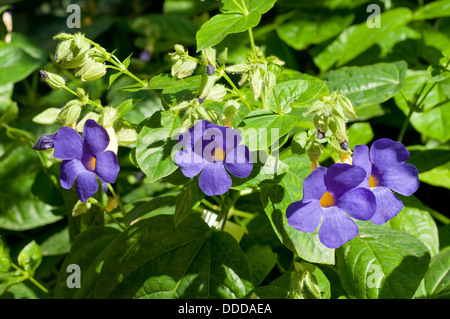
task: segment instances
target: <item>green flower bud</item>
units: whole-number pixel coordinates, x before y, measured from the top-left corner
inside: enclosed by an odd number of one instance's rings
[[[61,89],[61,88],[65,87],[65,80],[61,76],[42,70],[41,69],[40,73],[43,80],[52,88],[56,90]]]
[[[138,136],[135,130],[133,129],[120,129],[116,134],[117,141],[119,146],[129,146],[133,144],[137,141]]]
[[[56,119],[60,123],[64,126],[74,126],[80,115],[82,107],[81,102],[77,100],[70,100],[64,107],[58,115]]]
[[[210,47],[203,50],[202,50],[201,54],[202,62],[206,65],[215,65],[216,57],[216,50]]]
[[[225,124],[226,121],[227,123],[232,121],[236,115],[240,105],[236,100],[229,100],[225,103],[223,111],[222,120]]]
[[[202,81],[202,82],[199,94],[199,99],[205,99],[210,95],[214,85],[217,79],[215,76],[203,76]]]
[[[219,55],[218,60],[219,65],[223,65],[227,62],[228,58],[228,50],[226,47],[223,52]]]
[[[57,34],[57,35],[53,37],[53,39],[63,41],[68,40],[72,40],[74,36],[72,34],[64,33],[61,33]]]
[[[105,128],[112,127],[117,119],[117,109],[112,107],[105,107],[103,111],[103,113],[101,117],[101,125]]]
[[[98,62],[95,62],[82,74],[81,79],[83,81],[92,81],[102,77],[106,74],[106,65],[102,63]]]
[[[291,299],[321,299],[321,294],[319,285],[316,278],[313,273],[316,266],[306,263],[299,263],[295,262],[295,271],[291,272],[290,283],[290,290],[288,298]]]
[[[185,50],[183,46],[179,44],[177,44],[174,46],[175,52],[175,53],[181,56],[186,54]]]
[[[82,67],[88,57],[86,53],[86,52],[73,56],[73,51],[66,56],[66,58],[61,61],[61,67],[65,69],[73,69],[77,68]]]
[[[252,91],[254,94],[254,98],[256,101],[260,97],[262,90],[262,86],[263,82],[261,73],[260,68],[258,68],[251,74],[250,79],[250,87]]]
[[[188,58],[184,59],[181,59],[176,62],[172,67],[172,68],[171,72],[172,76],[176,76],[181,79],[190,76],[194,71],[197,66],[197,62],[195,60]]]
[[[274,73],[269,71],[270,72],[266,72],[264,76],[264,86],[265,86],[267,90],[265,91],[269,92],[273,89],[276,84],[276,77]]]
[[[225,70],[227,73],[231,73],[233,74],[246,72],[249,68],[249,66],[245,63],[239,63],[229,66],[226,67]]]
[[[186,101],[184,101],[175,106],[173,106],[169,109],[174,110],[181,110],[186,108],[190,106],[190,102]]]
[[[215,84],[206,98],[207,99],[213,101],[222,101],[226,94],[227,93],[226,88],[224,85],[220,84]]]
[[[57,50],[55,56],[55,60],[56,62],[60,62],[68,56],[71,52],[72,41],[70,40],[65,40],[61,42],[60,42],[57,48]]]
[[[346,121],[343,119],[339,117],[332,117],[329,122],[328,127],[339,144],[343,142],[348,141],[348,138],[346,126]]]
[[[74,206],[72,210],[72,216],[75,217],[81,215],[85,213],[90,209],[92,204],[91,202],[91,198],[89,198],[89,200],[85,202],[81,202],[79,199],[77,202]]]
[[[341,106],[346,113],[355,118],[357,118],[357,116],[354,110],[352,102],[346,97],[342,95],[341,94],[339,101]]]

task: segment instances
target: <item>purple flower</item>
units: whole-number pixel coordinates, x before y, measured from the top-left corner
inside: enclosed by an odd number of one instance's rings
[[[115,153],[111,151],[105,151],[110,141],[110,139],[105,129],[93,120],[87,120],[84,127],[82,139],[77,131],[69,127],[61,127],[53,141],[54,145],[54,157],[63,160],[60,169],[60,178],[61,186],[66,189],[70,189],[76,179],[76,191],[81,201],[84,202],[94,194],[98,189],[97,177],[104,183],[114,183],[120,169],[117,157]]]
[[[46,150],[50,149],[54,147],[53,143],[54,139],[55,138],[57,133],[53,133],[55,134],[43,134],[33,146],[32,149],[35,150]]]
[[[363,220],[369,220],[375,212],[376,207],[375,198],[371,191],[362,187],[358,187],[365,178],[366,174],[362,168],[346,164],[339,163],[330,166],[328,169],[324,167],[318,167],[305,178],[303,182],[303,199],[288,206],[286,213],[287,219],[290,226],[303,232],[313,233],[320,224],[320,228],[318,232],[320,241],[328,248],[337,248],[352,239],[358,235],[358,228],[352,218]]]
[[[199,179],[199,186],[206,195],[210,196],[223,194],[229,190],[232,185],[232,180],[228,173],[239,178],[243,178],[249,176],[253,168],[251,155],[247,146],[238,144],[243,140],[239,133],[231,128],[212,124],[205,120],[201,120],[184,133],[178,136],[178,145],[182,148],[174,155],[174,162],[181,168],[181,172],[187,177],[192,178],[200,174]]]
[[[363,168],[366,172],[366,177],[361,186],[368,188],[372,191],[376,198],[377,208],[375,213],[371,220],[374,223],[378,225],[382,224],[394,217],[403,209],[403,203],[391,190],[405,196],[411,196],[419,187],[418,173],[417,169],[413,165],[404,163],[409,157],[409,153],[406,149],[403,144],[385,138],[377,140],[373,143],[370,149],[365,145],[359,145],[354,148],[353,165]]]

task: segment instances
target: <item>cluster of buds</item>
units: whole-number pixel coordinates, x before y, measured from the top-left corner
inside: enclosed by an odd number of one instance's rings
[[[178,44],[174,46],[175,51],[169,54],[173,62],[176,62],[172,65],[171,72],[172,76],[177,76],[179,79],[184,78],[189,76],[193,73],[196,68],[198,63],[196,59],[190,56],[187,50],[181,45]]]
[[[73,34],[61,33],[53,38],[60,41],[55,54],[55,61],[60,63],[61,67],[67,69],[74,69],[75,75],[77,77],[81,77],[81,81],[92,81],[102,77],[106,74],[105,55],[106,51],[102,52],[97,47],[92,47],[91,43],[87,40],[83,34],[79,33]]]
[[[255,52],[248,52],[245,62],[243,62],[228,66],[225,70],[228,73],[237,74],[241,74],[241,80],[237,83],[241,86],[248,82],[251,89],[254,95],[254,99],[258,100],[262,93],[266,97],[276,84],[276,77],[282,70],[284,62],[274,56],[265,57],[261,49],[257,48]]]
[[[313,120],[315,125],[317,136],[319,140],[325,138],[327,132],[331,132],[329,141],[331,146],[341,154],[351,154],[349,147],[346,124],[349,116],[357,118],[351,101],[346,97],[336,91],[331,94],[323,97],[308,107],[308,111],[302,115],[306,116],[314,114]]]

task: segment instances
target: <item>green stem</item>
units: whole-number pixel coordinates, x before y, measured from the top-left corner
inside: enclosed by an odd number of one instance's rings
[[[98,207],[102,210],[123,230],[125,230],[125,227],[115,218],[111,212],[109,212],[103,204],[96,200],[90,200],[90,202]]]
[[[124,219],[125,223],[125,228],[128,228],[130,225],[123,205],[122,202],[115,191],[111,184],[107,183],[108,187],[113,196],[118,203],[119,207]]]
[[[255,55],[257,55],[257,51],[256,46],[254,40],[253,31],[252,33],[252,28],[249,28],[248,31],[250,43],[252,50]]]
[[[283,115],[282,109],[277,95],[275,89],[271,90],[273,91],[274,97],[277,105],[278,111],[278,113],[280,116]]]
[[[252,110],[249,104],[245,99],[245,98],[242,93],[237,87],[223,69],[222,75],[225,79],[230,85],[233,89],[235,93],[237,93],[240,98],[246,106],[249,112],[252,112]]]
[[[12,267],[19,271],[28,279],[35,285],[45,293],[48,294],[48,290],[27,272],[22,269],[13,263],[11,262]]]
[[[253,218],[255,216],[254,214],[242,211],[233,207],[230,210],[230,216],[234,216],[233,215],[245,218]]]
[[[398,142],[402,142],[404,136],[409,123],[411,117],[414,111],[415,110],[411,107],[410,106],[409,112],[403,124],[397,140]]]

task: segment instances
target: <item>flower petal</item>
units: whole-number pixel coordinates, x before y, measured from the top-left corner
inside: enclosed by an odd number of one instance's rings
[[[406,196],[410,196],[417,190],[419,186],[418,171],[416,167],[410,164],[402,164],[393,168],[382,175],[381,185],[389,188],[402,195]]]
[[[78,196],[82,202],[86,202],[91,196],[97,192],[98,188],[98,184],[95,173],[85,170],[87,171],[80,172],[78,175],[76,183],[76,191]]]
[[[327,171],[325,175],[325,183],[327,187],[327,191],[338,197],[356,187],[359,186],[366,176],[365,170],[357,166],[353,166],[348,164],[337,163],[330,166]]]
[[[61,127],[58,131],[56,136],[53,140],[54,147],[54,151],[53,156],[58,159],[67,160],[76,159],[81,160],[82,155],[83,151],[83,143],[79,133],[75,130],[69,127]]]
[[[337,206],[342,209],[348,214],[352,217],[361,220],[368,220],[374,216],[377,206],[375,197],[371,190],[366,188],[358,187],[346,193],[340,197],[338,201]]]
[[[98,124],[94,120],[90,119],[85,122],[83,133],[83,137],[84,151],[86,151],[90,154],[95,156],[100,153],[104,151],[107,147],[110,141],[109,136],[105,128]]]
[[[176,152],[174,159],[175,164],[179,166],[183,175],[189,178],[192,178],[198,175],[207,163],[202,157],[188,148],[184,148]]]
[[[339,208],[335,206],[330,206],[332,207],[324,208],[323,220],[318,233],[320,241],[327,247],[332,249],[337,248],[341,246],[352,239],[358,235],[358,228],[355,222],[351,218],[346,215],[344,211]]]
[[[60,182],[62,187],[66,189],[68,189],[72,188],[73,184],[77,177],[80,172],[86,171],[86,170],[81,161],[76,159],[72,160],[64,160],[61,165],[60,168]]]
[[[217,138],[215,140],[218,146],[222,149],[227,153],[238,146],[240,143],[242,139],[241,135],[236,131],[229,127],[216,125],[210,123],[206,126],[209,131],[209,129],[213,129],[220,132],[218,135],[218,138],[221,138],[221,140],[217,140]]]
[[[372,171],[372,165],[370,161],[369,150],[369,148],[365,145],[357,145],[354,149],[352,162],[354,166],[357,166],[363,168],[366,173],[366,176],[362,186],[364,186],[368,187],[368,181]]]
[[[119,170],[120,172],[120,167],[118,163],[118,159],[115,153],[111,151],[107,151],[101,153],[97,155],[95,167],[95,172],[102,182],[107,183],[112,183],[116,180]]]
[[[208,196],[219,195],[223,194],[229,190],[232,185],[232,181],[225,168],[223,163],[208,163],[204,168],[200,175],[199,180],[199,185],[202,191]]]
[[[250,175],[253,168],[252,158],[249,150],[247,146],[243,145],[238,145],[235,149],[225,154],[224,164],[228,171],[233,175],[239,178],[244,178]]]
[[[322,196],[323,196],[327,189],[325,184],[325,180],[324,178],[328,168],[323,167],[319,167],[313,170],[304,180],[303,183],[303,201],[309,201],[314,199],[316,200],[320,200]]]
[[[320,202],[316,200],[313,200],[308,202],[301,201],[295,202],[289,205],[286,211],[286,215],[289,225],[294,228],[300,231],[305,232],[311,233],[315,231],[319,224],[322,217],[323,211],[322,207],[320,206]]]
[[[406,162],[409,157],[409,153],[403,144],[399,142],[393,141],[389,139],[384,138],[376,141],[371,145],[370,152],[370,159],[373,166],[375,166],[377,174],[382,174],[387,171],[393,168]]]
[[[392,191],[385,187],[375,187],[371,189],[375,196],[377,205],[376,212],[370,220],[374,223],[378,225],[383,224],[397,215],[403,208],[403,204],[401,200],[396,197]]]

